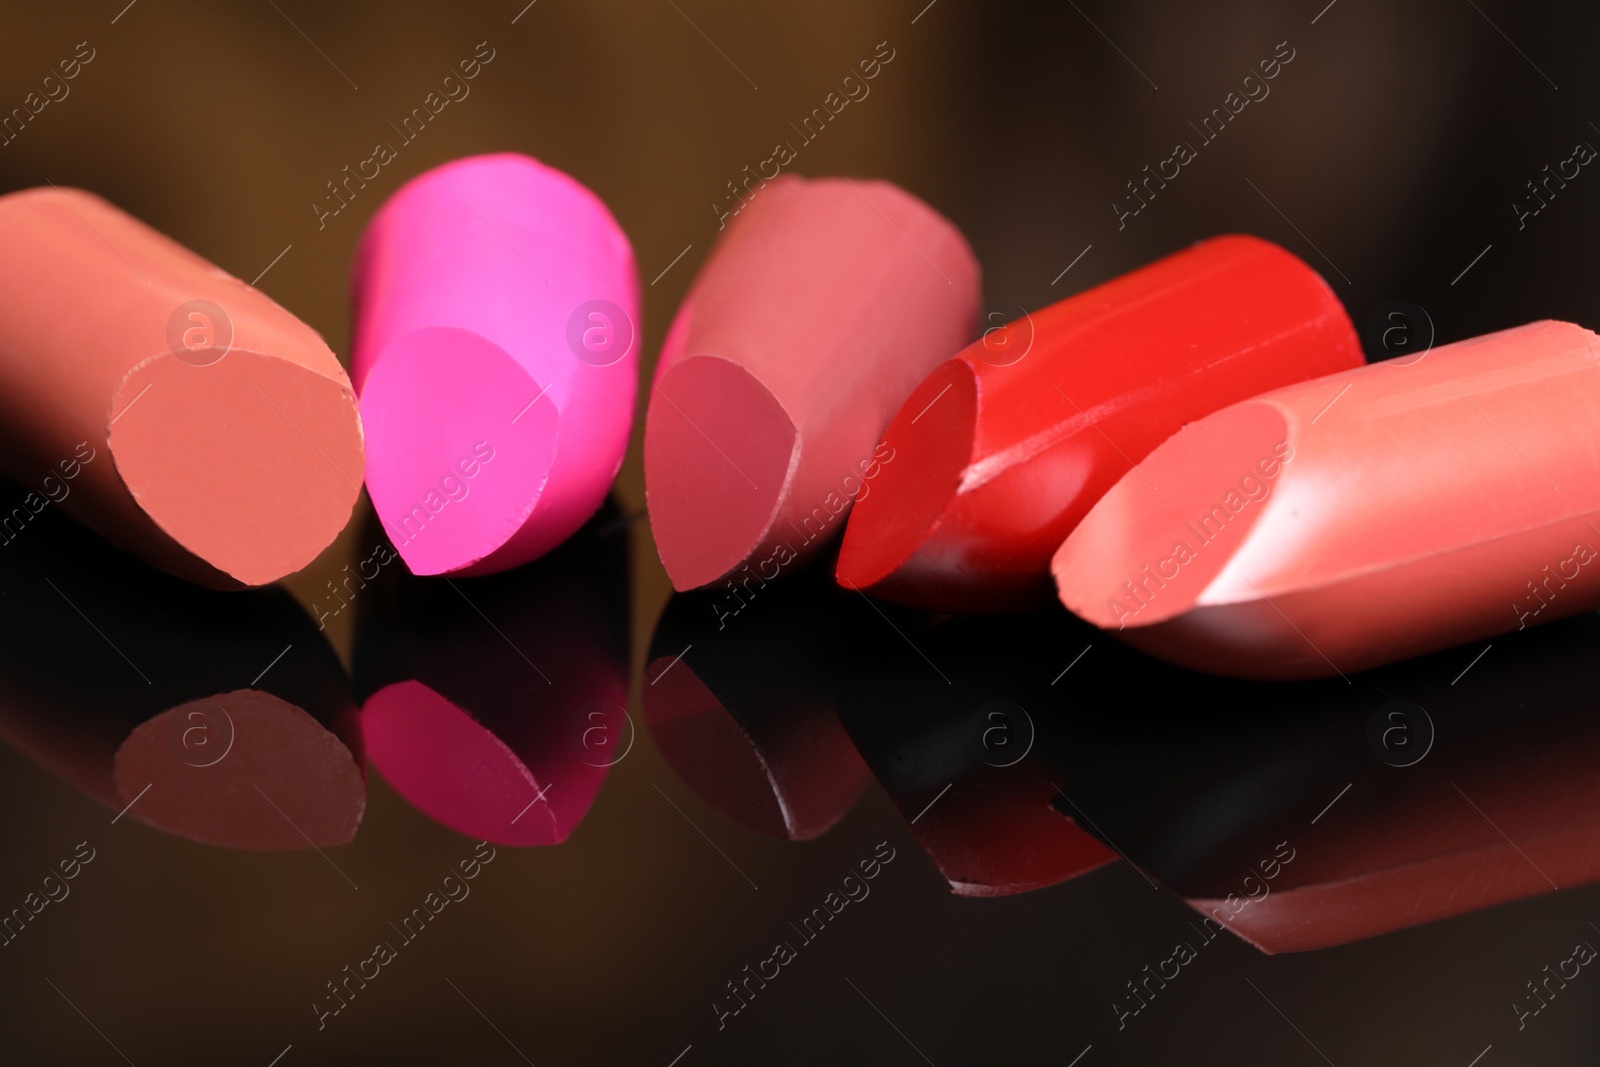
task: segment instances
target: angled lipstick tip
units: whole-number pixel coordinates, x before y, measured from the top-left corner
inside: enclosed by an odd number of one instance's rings
[[[375,508],[391,541],[414,574],[456,573],[494,556],[516,535],[538,503],[556,448],[560,416],[550,395],[511,355],[469,330],[433,327],[413,332],[394,342],[366,379],[361,401],[368,441],[367,485]]]
[[[789,473],[801,447],[798,432],[777,398],[752,374],[737,364],[719,357],[701,356],[685,360],[665,372],[654,385],[645,430],[645,458],[651,525],[658,552],[675,588],[681,592],[711,584],[737,567],[764,540],[787,495]]]
[[[954,226],[915,197],[886,183],[783,177],[771,182],[731,221],[697,277],[666,336],[650,397],[645,440],[646,483],[658,551],[679,591],[710,584],[744,563],[771,576],[790,561],[820,552],[842,533],[848,512],[883,462],[873,451],[898,408],[929,372],[970,340],[978,317],[978,269],[969,247]]]
[[[290,359],[233,349],[213,364],[197,367],[169,354],[146,363],[129,374],[115,398],[107,443],[118,474],[134,500],[157,526],[192,554],[244,586],[265,585],[309,565],[348,523],[363,477],[362,427],[348,381],[331,379]]]
[[[1599,556],[1600,531],[1590,518],[1600,507],[1595,468],[1600,382],[1594,371],[1594,334],[1570,323],[1540,322],[1448,345],[1410,363],[1374,364],[1275,390],[1186,426],[1114,487],[1059,549],[1053,566],[1061,598],[1070,609],[1155,655],[1197,669],[1248,677],[1283,678],[1341,675],[1579,613],[1600,605],[1600,586],[1586,566]]]
[[[1062,603],[1083,619],[1105,629],[1127,631],[1166,622],[1226,594],[1216,584],[1269,506],[1275,488],[1293,454],[1286,419],[1270,405],[1245,402],[1196,423],[1167,441],[1117,483],[1091,510],[1055,554],[1051,567]]]
[[[969,365],[957,358],[940,365],[909,397],[884,434],[882,452],[889,457],[857,499],[849,519],[836,568],[836,579],[845,588],[871,591],[875,595],[912,606],[933,606],[924,602],[945,603],[947,592],[940,578],[949,568],[949,561],[922,550],[960,488],[961,478],[971,458],[978,411],[977,381]]]
[[[493,574],[521,566],[549,552],[578,530],[602,503],[621,465],[632,426],[639,354],[639,285],[631,247],[608,208],[577,180],[526,156],[504,153],[460,159],[420,174],[401,187],[372,218],[361,237],[351,275],[352,330],[351,374],[360,392],[376,464],[369,488],[389,534],[416,573]]]
[[[958,372],[944,366],[901,407],[890,432],[907,468],[929,468],[932,481],[889,473],[876,500],[865,500],[852,524],[840,565],[841,582],[908,605],[937,611],[987,613],[1024,610],[1050,603],[1050,558],[1098,498],[1172,433],[1227,405],[1282,385],[1362,365],[1354,328],[1324,281],[1294,255],[1258,239],[1225,235],[1202,243],[1074,296],[989,329],[954,357],[973,381],[957,392]]]

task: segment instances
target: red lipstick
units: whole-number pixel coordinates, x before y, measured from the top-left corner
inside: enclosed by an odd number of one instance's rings
[[[1098,498],[1183,424],[1266,390],[1362,365],[1356,332],[1332,291],[1310,267],[1279,247],[1252,237],[1226,236],[1206,241],[990,332],[935,370],[906,400],[883,437],[894,457],[852,512],[836,570],[840,584],[912,606],[951,612],[1002,611],[1049,603],[1049,558]]]

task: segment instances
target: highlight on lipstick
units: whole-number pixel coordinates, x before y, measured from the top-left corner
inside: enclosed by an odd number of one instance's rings
[[[840,584],[929,611],[1007,611],[1050,603],[1049,558],[1096,501],[1167,437],[1189,422],[1268,389],[1363,365],[1362,351],[1350,320],[1323,278],[1293,254],[1254,237],[1224,236],[1206,241],[986,333],[936,370],[911,393],[883,435],[883,447],[895,456],[852,512],[836,566]]]
[[[118,545],[168,572],[215,589],[264,585],[308,565],[348,522],[364,474],[362,430],[351,385],[333,353],[316,333],[266,296],[91,193],[53,186],[0,196],[0,469],[14,481],[40,488],[69,513]],[[73,485],[58,497],[49,484],[82,467]]]
[[[730,223],[686,297],[668,333],[652,386],[645,430],[645,477],[655,544],[674,587],[681,591],[716,583],[745,563],[768,579],[836,537],[852,502],[866,498],[895,455],[875,446],[894,411],[928,371],[965,345],[974,334],[980,297],[978,264],[958,230],[921,201],[887,182],[785,177],[769,182]]]
[[[575,532],[600,507],[620,467],[631,429],[638,365],[639,289],[631,246],[601,199],[569,176],[526,156],[506,153],[458,159],[412,179],[384,204],[363,233],[352,274],[353,336],[352,367],[368,435],[367,487],[385,531],[413,574],[489,574],[513,568],[545,554]]]
[[[1596,374],[1595,333],[1568,323],[1539,322],[1435,349],[1408,365],[1378,364],[1273,391],[1204,418],[1176,433],[1106,494],[1059,549],[1052,564],[1061,600],[1071,611],[1152,654],[1197,669],[1266,679],[1342,674],[1600,608],[1600,374]]]

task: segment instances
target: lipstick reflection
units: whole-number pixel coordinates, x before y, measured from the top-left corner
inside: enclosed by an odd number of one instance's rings
[[[1056,688],[1061,728],[1041,737],[1048,759],[1066,790],[1057,805],[1090,818],[1097,832],[1204,915],[1269,952],[1297,951],[1341,944],[1600,879],[1600,731],[1587,688],[1600,638],[1600,618],[1589,615],[1496,639],[1491,648],[1466,646],[1340,679],[1285,683],[1228,681],[1161,665],[1115,643],[1099,644]]]
[[[268,851],[350,843],[365,809],[365,787],[354,695],[336,656],[303,610],[279,587],[224,593],[204,590],[152,570],[113,549],[48,507],[5,545],[0,560],[0,736],[41,766],[125,817],[196,842]]]
[[[1052,769],[1042,757],[1041,735],[1054,728],[1047,695],[1057,656],[1088,628],[1058,612],[1005,618],[952,619],[915,631],[913,616],[881,620],[864,640],[858,658],[862,666],[844,704],[843,721],[877,777],[956,895],[998,897],[1058,884],[1112,861],[1117,854],[1079,825],[1075,813],[1059,811]]]
[[[754,831],[777,838],[812,840],[827,832],[850,811],[870,776],[836,715],[841,672],[835,660],[835,639],[841,628],[848,629],[864,608],[858,598],[841,596],[823,574],[813,570],[746,594],[751,601],[735,614],[726,609],[727,594],[714,591],[673,595],[655,631],[643,689],[644,714],[652,739],[670,765],[697,795],[724,815]]]
[[[417,578],[396,565],[383,568],[354,601],[357,612],[355,665],[368,757],[389,784],[423,814],[467,836],[513,846],[552,845],[566,840],[588,812],[610,768],[631,748],[633,725],[628,713],[629,534],[616,506],[609,503],[561,548],[522,568],[483,578]],[[376,524],[368,525],[369,542],[382,536]]]

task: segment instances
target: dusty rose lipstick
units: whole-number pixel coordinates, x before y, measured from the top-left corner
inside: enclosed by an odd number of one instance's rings
[[[745,563],[775,573],[836,538],[851,502],[866,495],[886,458],[874,449],[893,412],[929,370],[969,342],[977,322],[979,267],[957,228],[918,199],[886,182],[784,177],[768,183],[728,227],[694,282],[668,333],[652,384],[645,434],[645,477],[655,544],[675,588],[685,590],[715,584]]]

